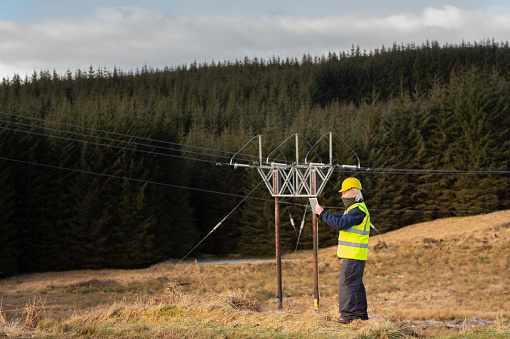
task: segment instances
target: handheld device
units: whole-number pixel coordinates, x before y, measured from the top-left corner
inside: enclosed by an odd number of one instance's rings
[[[309,198],[310,203],[312,212],[315,213],[316,209],[317,204],[318,206],[318,202],[317,198]]]

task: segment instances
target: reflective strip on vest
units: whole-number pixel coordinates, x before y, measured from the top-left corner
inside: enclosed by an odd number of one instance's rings
[[[363,235],[369,235],[370,233],[370,231],[358,230],[359,229],[350,228],[349,229],[343,230],[342,231],[342,232],[353,233]]]
[[[368,244],[357,243],[342,241],[338,241],[338,245],[354,247],[361,248],[368,248]]]
[[[365,224],[364,229],[366,233],[363,234],[366,235],[370,233],[369,227],[369,218],[366,217],[369,215],[368,211],[364,205],[360,204],[357,206],[360,207],[366,214],[365,218],[366,220]],[[368,228],[368,232],[367,230]]]

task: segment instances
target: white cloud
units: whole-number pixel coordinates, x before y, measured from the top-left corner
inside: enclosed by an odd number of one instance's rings
[[[442,9],[438,9],[430,7],[426,8],[423,12],[422,19],[423,17],[423,24],[426,26],[436,26],[445,28],[449,28],[453,29],[463,27],[465,26],[469,18],[469,14],[462,10],[452,6],[446,5]]]
[[[135,7],[98,8],[93,16],[81,21],[62,21],[52,20],[33,23],[0,21],[0,77],[11,77],[15,72],[23,76],[42,69],[55,70],[60,74],[78,69],[86,70],[89,66],[110,68],[117,67],[125,71],[133,70],[144,65],[156,68],[170,67],[192,62],[221,61],[256,57],[267,59],[273,56],[301,58],[303,54],[321,55],[330,51],[338,52],[350,50],[351,45],[358,45],[363,49],[369,50],[398,43],[421,43],[426,40],[436,40],[441,43],[455,43],[480,41],[487,38],[493,38],[497,41],[508,41],[510,29],[510,12],[470,12],[451,6],[439,8],[426,8],[418,15],[411,13],[402,13],[384,17],[333,16],[319,18],[287,17],[278,16],[253,18],[205,17],[196,18],[152,13]]]

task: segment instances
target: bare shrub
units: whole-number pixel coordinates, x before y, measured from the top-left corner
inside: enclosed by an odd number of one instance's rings
[[[211,293],[201,293],[202,287],[198,286],[199,291],[184,291],[183,286],[174,282],[168,283],[168,284],[161,294],[161,295],[156,298],[152,298],[148,303],[152,305],[164,304],[179,305],[209,305],[226,306],[232,309],[258,312],[262,312],[262,306],[257,300],[239,289],[227,289],[219,294],[208,291]]]
[[[414,331],[410,323],[405,321],[404,317],[393,314],[380,314],[366,322],[360,321],[353,326],[358,326],[358,336],[364,338],[411,338],[419,336]]]
[[[169,282],[166,286],[162,292],[158,297],[152,298],[148,301],[150,305],[166,304],[180,305],[185,304],[196,304],[203,299],[203,296],[200,296],[198,292],[186,292],[183,287],[189,285],[175,282]]]
[[[377,251],[378,250],[386,249],[388,248],[387,244],[383,241],[379,240],[379,242],[374,245],[373,249]]]
[[[42,313],[44,313],[44,303],[41,297],[37,295],[33,295],[28,301],[24,308],[25,318],[23,325],[24,328],[29,329],[35,329],[42,318]]]
[[[174,282],[168,283],[163,292],[162,297],[169,303],[173,304],[177,303],[181,300],[183,295],[183,291],[182,286],[179,285]]]
[[[234,290],[228,290],[222,293],[221,296],[225,305],[234,309],[239,310],[251,311],[258,312],[263,312],[262,307],[259,302],[249,295],[250,294],[245,293],[238,289]]]
[[[5,325],[7,322],[6,315],[3,313],[2,308],[2,302],[0,302],[0,325]]]

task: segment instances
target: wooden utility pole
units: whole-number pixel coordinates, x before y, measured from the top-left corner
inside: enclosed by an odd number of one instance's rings
[[[314,308],[317,309],[319,308],[319,299],[318,276],[318,233],[317,216],[315,212],[316,211],[312,211],[312,220],[313,242],[313,263],[314,285]],[[314,170],[311,177],[312,181],[311,185],[312,187],[312,194],[314,195],[316,194],[317,180],[317,175]]]
[[[281,259],[281,249],[280,226],[280,215],[279,200],[278,196],[275,196],[275,231],[276,253],[276,259],[277,281],[277,293],[278,309],[283,309],[283,303],[282,282]],[[274,183],[275,195],[277,194],[279,187],[279,178],[278,171],[275,171],[274,178]]]

